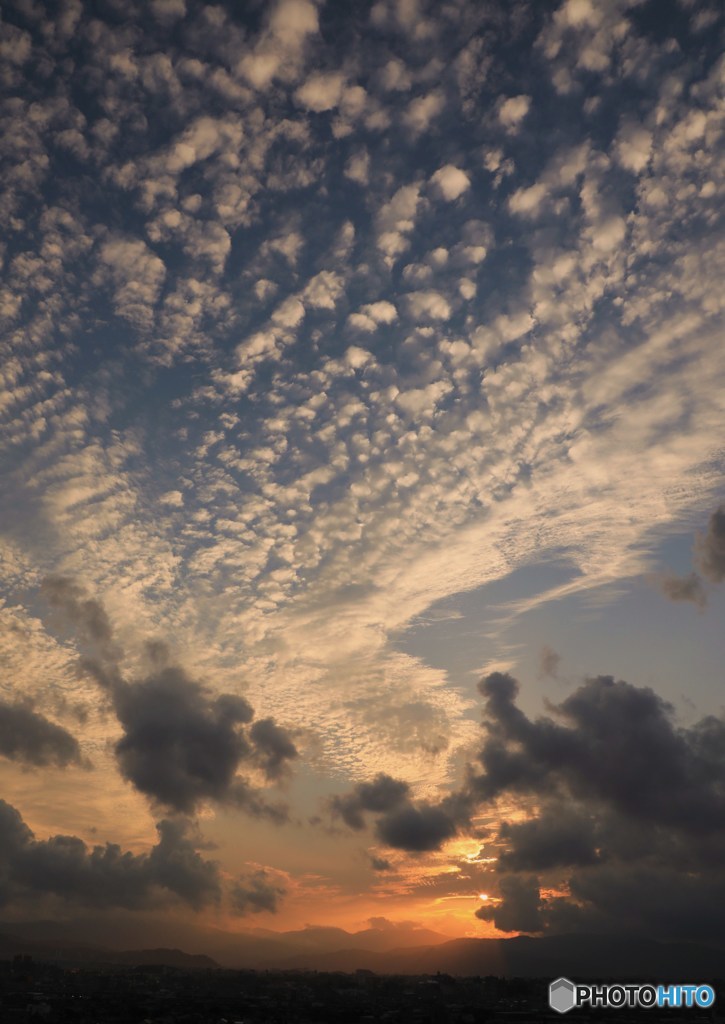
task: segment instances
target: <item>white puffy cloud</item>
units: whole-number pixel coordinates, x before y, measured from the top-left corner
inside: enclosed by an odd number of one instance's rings
[[[379,325],[393,323],[398,317],[397,308],[387,300],[381,300],[376,302],[363,305],[358,312],[350,314],[348,318],[348,325],[354,329],[368,333],[376,331]]]
[[[279,0],[270,10],[268,23],[254,47],[240,58],[238,65],[239,71],[255,88],[266,89],[276,77],[291,78],[296,76],[308,37],[316,34],[319,29],[318,13],[315,5],[309,0]]]
[[[99,254],[102,264],[108,268],[114,283],[114,309],[117,314],[140,327],[150,327],[153,320],[154,310],[167,271],[162,260],[148,248],[142,240],[117,236],[106,241],[101,247]]]
[[[408,106],[403,117],[404,124],[415,134],[420,134],[428,130],[436,119],[441,115],[445,106],[445,98],[442,91],[434,90],[426,95],[413,99]]]
[[[184,503],[183,495],[180,490],[171,490],[159,496],[159,501],[166,506],[179,508],[183,507]]]
[[[281,326],[290,328],[298,326],[301,322],[305,315],[305,308],[303,303],[295,296],[290,296],[281,303],[273,312],[271,318],[272,322]]]
[[[411,78],[407,68],[401,59],[392,58],[385,65],[380,72],[379,79],[382,88],[387,91],[407,91],[411,86]]]
[[[339,103],[343,94],[344,82],[344,76],[338,72],[315,72],[295,91],[295,99],[298,104],[314,112],[323,112],[335,108]]]
[[[500,121],[507,129],[516,130],[528,113],[531,105],[531,100],[529,96],[523,95],[518,95],[506,99],[499,108],[498,115]]]
[[[651,154],[653,137],[651,132],[642,126],[632,121],[626,121],[621,127],[615,142],[615,151],[617,159],[624,168],[638,174],[642,172],[648,164]]]
[[[390,200],[381,207],[376,218],[377,226],[377,248],[392,261],[409,247],[408,234],[414,230],[420,200],[420,187],[417,183],[399,187]]]
[[[344,174],[347,178],[363,186],[368,184],[370,171],[370,157],[367,150],[361,150],[350,157],[345,166]]]
[[[466,172],[451,164],[447,164],[437,170],[431,177],[430,182],[445,201],[452,201],[458,198],[470,188],[470,179]]]
[[[368,304],[362,306],[360,311],[371,318],[377,323],[389,324],[395,321],[398,315],[396,307],[390,302],[386,300],[381,300]]]
[[[549,193],[546,185],[542,183],[537,183],[527,188],[519,188],[509,197],[508,204],[510,210],[514,213],[520,214],[524,216],[529,216],[537,213],[542,203]]]
[[[441,293],[434,290],[423,290],[408,293],[405,297],[409,314],[415,320],[446,321],[451,315],[451,307],[449,302]]]
[[[333,310],[344,289],[344,279],[341,275],[331,271],[324,270],[313,277],[306,285],[303,294],[304,301],[312,307]]]

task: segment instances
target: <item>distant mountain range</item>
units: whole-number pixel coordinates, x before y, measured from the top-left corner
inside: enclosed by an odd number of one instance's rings
[[[118,951],[97,947],[22,939],[12,935],[0,934],[0,959],[10,959],[19,954],[26,954],[41,962],[48,961],[66,965],[88,966],[99,964],[116,964],[120,966],[162,966],[190,970],[218,969],[220,965],[209,956],[188,954],[178,949],[167,948]]]
[[[667,944],[640,937],[570,935],[535,938],[523,936],[506,939],[448,939],[432,931],[412,928],[372,928],[353,934],[337,928],[314,928],[278,933],[261,930],[226,936],[223,944],[218,933],[215,942],[224,948],[214,956],[186,953],[178,949],[166,948],[118,951],[95,945],[81,945],[59,935],[42,939],[38,925],[13,925],[13,934],[0,934],[0,958],[7,959],[18,953],[28,953],[37,958],[77,964],[103,963],[133,965],[162,965],[191,970],[224,967],[352,972],[361,968],[384,974],[434,974],[438,972],[461,976],[556,977],[563,975],[593,979],[609,977],[619,979],[693,981],[725,977],[725,955],[722,950],[695,944]]]
[[[725,954],[720,950],[693,944],[665,944],[653,940],[606,936],[569,935],[533,938],[523,936],[507,939],[457,939],[434,946],[393,950],[384,953],[357,949],[343,949],[327,954],[298,954],[277,965],[289,969],[311,968],[330,971],[351,971],[362,968],[389,974],[434,974],[438,972],[462,976],[485,975],[556,978],[561,975],[595,978],[602,977],[673,980],[697,980],[725,976]]]

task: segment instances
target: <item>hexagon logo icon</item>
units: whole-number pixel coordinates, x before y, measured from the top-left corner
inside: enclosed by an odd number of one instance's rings
[[[550,984],[549,993],[549,1004],[552,1009],[559,1013],[565,1013],[572,1009],[575,1005],[575,986],[569,979],[561,977]]]

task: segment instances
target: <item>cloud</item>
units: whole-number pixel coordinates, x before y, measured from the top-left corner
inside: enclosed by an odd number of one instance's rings
[[[278,779],[289,767],[289,762],[297,758],[299,754],[287,731],[275,723],[274,719],[270,718],[256,720],[249,730],[249,736],[254,748],[256,758],[268,779]]]
[[[405,297],[410,316],[417,321],[424,320],[441,321],[448,320],[451,315],[451,306],[447,299],[440,292],[432,290],[410,292]]]
[[[337,72],[315,72],[295,91],[295,99],[298,104],[314,112],[324,112],[332,109],[338,105],[341,99],[345,82],[343,74]]]
[[[707,598],[701,579],[694,571],[685,576],[665,575],[658,580],[658,585],[662,593],[672,601],[689,601],[701,608],[705,606]]]
[[[344,289],[344,278],[339,274],[329,271],[322,271],[309,280],[303,292],[304,301],[312,308],[334,310],[337,302],[343,293]]]
[[[652,132],[632,121],[625,121],[620,128],[615,144],[616,157],[621,166],[635,174],[641,173],[646,167],[651,156],[653,139]]]
[[[359,311],[348,316],[348,325],[354,329],[368,333],[376,331],[379,325],[392,323],[399,317],[395,305],[385,299],[375,302],[363,305]]]
[[[364,812],[384,812],[399,806],[405,799],[409,791],[409,785],[384,773],[379,773],[372,782],[358,783],[349,794],[333,797],[330,802],[330,808],[334,816],[339,817],[351,828],[361,831],[365,826]]]
[[[153,324],[154,310],[167,272],[163,261],[140,239],[117,237],[104,243],[99,252],[100,263],[107,268],[115,287],[114,294],[114,309],[117,315],[139,328],[148,328]]]
[[[226,695],[213,699],[178,666],[168,666],[133,684],[116,682],[112,689],[114,708],[125,733],[114,748],[121,773],[141,792],[179,812],[186,813],[193,811],[203,799],[244,801],[244,790],[237,788],[237,771],[241,762],[250,756],[249,744],[239,726],[252,720],[253,711],[244,698]]]
[[[541,903],[538,880],[535,876],[512,875],[499,879],[500,900],[486,902],[476,910],[475,915],[478,919],[492,921],[497,929],[504,932],[518,931],[523,932],[539,932],[542,928],[542,920],[540,910]]]
[[[696,534],[694,550],[696,566],[708,580],[717,583],[725,579],[725,506],[720,506],[710,515],[706,532]],[[689,601],[704,609],[707,602],[707,596],[701,577],[694,571],[684,576],[666,574],[655,578],[659,588],[671,601]]]
[[[233,912],[240,915],[265,912],[276,913],[278,909],[280,898],[285,895],[286,891],[284,887],[271,881],[267,872],[262,869],[240,879],[235,883],[230,892],[230,904]]]
[[[499,831],[499,836],[508,846],[499,856],[499,868],[504,871],[530,871],[539,872],[564,866],[593,864],[599,859],[597,852],[598,840],[594,818],[578,811],[555,803],[550,809],[544,806],[534,818],[517,823],[502,822]]]
[[[529,187],[517,189],[509,198],[508,205],[511,212],[526,216],[530,216],[535,214],[548,194],[548,187],[543,183],[537,183]]]
[[[558,669],[561,659],[559,654],[548,645],[544,645],[540,650],[539,659],[539,675],[553,678],[557,678]]]
[[[42,581],[41,593],[53,608],[61,611],[70,623],[78,630],[80,638],[85,642],[98,645],[108,652],[108,656],[112,659],[120,656],[120,651],[112,646],[112,627],[103,605],[95,599],[89,597],[84,587],[72,578],[55,575],[49,575]]]
[[[388,859],[370,854],[370,863],[373,870],[377,872],[385,872],[392,869],[392,864]]]
[[[390,200],[381,207],[376,217],[377,237],[377,247],[389,260],[393,260],[408,248],[409,242],[407,237],[414,229],[420,201],[420,185],[415,183],[399,187]]]
[[[62,727],[52,722],[28,705],[17,703],[13,704],[0,700],[0,755],[14,761],[38,767],[50,766],[65,767],[71,764],[82,764],[82,759],[78,740]]]
[[[141,793],[179,813],[192,813],[205,799],[234,804],[253,814],[283,820],[287,811],[281,806],[269,804],[238,772],[243,763],[259,765],[268,778],[280,778],[288,762],[298,756],[289,734],[271,718],[260,719],[248,731],[244,728],[254,719],[254,710],[244,697],[232,694],[215,695],[193,679],[180,666],[170,663],[168,649],[160,642],[147,643],[147,655],[153,668],[145,677],[128,683],[120,669],[121,650],[114,644],[110,621],[101,603],[87,596],[83,586],[69,578],[51,577],[44,582],[45,597],[77,628],[80,638],[91,646],[91,653],[81,659],[81,667],[108,693],[123,734],[114,747],[120,773]]]
[[[725,790],[725,719],[710,715],[689,726],[676,725],[672,708],[651,690],[604,676],[590,679],[559,704],[550,707],[550,715],[531,720],[517,706],[518,683],[507,673],[490,673],[479,685],[486,701],[484,723],[487,737],[479,757],[483,775],[472,767],[464,792],[480,810],[515,799],[519,819],[500,821],[496,843],[498,880],[490,888],[500,893],[476,912],[502,930],[567,932],[622,929],[679,939],[721,934],[724,912],[713,907],[725,889],[723,869]]]
[[[531,98],[525,95],[519,95],[505,99],[499,108],[498,117],[502,125],[509,130],[516,130],[528,113],[531,106]]]
[[[440,849],[443,844],[457,834],[459,825],[452,814],[443,806],[434,806],[424,801],[416,805],[406,804],[395,808],[380,817],[376,825],[376,832],[379,839],[390,847],[411,852],[426,852]]]
[[[723,246],[717,233],[721,72],[710,37],[693,37],[694,11],[656,26],[626,0],[517,5],[514,25],[490,16],[489,5],[382,1],[371,19],[304,0],[245,5],[157,2],[154,10],[115,1],[84,20],[81,5],[15,4],[1,73],[10,97],[0,111],[0,211],[6,230],[0,310],[11,353],[0,369],[4,516],[12,542],[1,556],[7,596],[1,619],[52,565],[91,582],[114,620],[112,639],[53,636],[42,627],[0,638],[13,660],[12,684],[52,718],[56,692],[90,709],[82,740],[89,750],[126,734],[114,718],[102,719],[124,686],[146,683],[128,727],[134,742],[163,672],[180,666],[150,664],[136,637],[166,635],[183,654],[178,696],[163,699],[184,724],[196,707],[209,736],[234,734],[250,747],[221,802],[248,798],[265,774],[247,722],[232,723],[216,703],[219,691],[246,695],[259,714],[317,732],[323,763],[345,791],[379,771],[410,780],[433,807],[477,729],[456,678],[464,651],[447,635],[435,670],[401,651],[431,629],[426,608],[511,576],[534,588],[530,566],[566,559],[573,572],[567,585],[518,601],[485,628],[491,664],[505,661],[503,631],[535,604],[621,593],[621,583],[649,570],[653,549],[698,508],[714,509],[721,484],[716,440],[722,417]],[[471,179],[471,186],[449,203],[430,176],[451,166]],[[175,755],[170,760],[193,794],[221,785]],[[112,751],[97,762],[93,785],[121,786]],[[104,687],[74,673],[76,640],[97,668]],[[436,294],[443,319],[408,304],[410,290]],[[686,673],[691,699],[711,701],[709,677]],[[566,794],[584,820],[602,801]],[[687,672],[682,651],[671,639],[670,675]],[[526,814],[553,796],[520,791]],[[399,319],[379,322],[372,306],[393,304]],[[33,778],[6,764],[10,785]],[[429,720],[404,709],[432,707]],[[547,709],[554,726],[573,724]],[[131,771],[147,759],[139,746]]]
[[[411,85],[411,77],[403,61],[396,58],[391,58],[384,66],[381,70],[379,76],[380,86],[387,91],[407,91]]]
[[[436,171],[431,177],[430,182],[443,199],[450,202],[458,198],[470,188],[470,178],[463,170],[451,164],[447,164]]]
[[[307,0],[279,0],[270,10],[268,23],[251,51],[243,55],[238,64],[239,71],[254,87],[261,90],[266,89],[277,76],[286,80],[296,77],[308,37],[315,35],[319,30],[318,14],[315,5]]]
[[[413,99],[408,106],[403,118],[404,124],[416,135],[421,134],[429,129],[433,123],[441,114],[445,106],[445,97],[442,92],[435,90],[426,95]]]
[[[188,823],[177,820],[158,822],[159,841],[147,854],[134,854],[110,843],[90,848],[76,836],[56,835],[46,840],[37,840],[16,809],[0,799],[0,897],[7,903],[20,899],[55,895],[69,902],[97,908],[120,907],[137,910],[160,905],[173,896],[196,910],[219,902],[221,895],[220,877],[216,864],[199,856],[194,830]]]
[[[554,709],[558,720],[546,716],[531,722],[514,703],[520,686],[509,674],[493,673],[483,679],[479,687],[485,699],[485,723],[488,736],[478,758],[485,772],[471,778],[472,791],[485,800],[516,793],[556,794],[574,799],[595,800],[621,813],[636,816],[639,820],[696,833],[717,829],[725,808],[725,761],[713,746],[718,736],[725,740],[725,720],[710,716],[690,728],[674,726],[672,708],[649,688],[640,688],[604,675],[588,680]]]
[[[365,186],[369,183],[370,171],[370,156],[367,150],[360,150],[350,156],[345,166],[344,173],[346,178],[359,184]]]
[[[705,577],[715,583],[722,582],[725,578],[725,505],[721,505],[709,518],[706,534],[697,536],[695,545],[696,561],[698,567]]]
[[[185,0],[151,0],[151,8],[154,15],[160,22],[167,23],[172,22],[184,17],[186,13],[186,5]]]
[[[461,825],[467,821],[465,800],[454,798],[435,805],[427,801],[411,802],[410,788],[406,782],[395,779],[384,773],[379,773],[372,782],[357,784],[351,792],[333,797],[328,804],[333,816],[341,818],[351,828],[358,831],[366,827],[366,813],[377,815],[375,829],[377,838],[389,847],[417,853],[437,850],[449,839],[456,835]]]

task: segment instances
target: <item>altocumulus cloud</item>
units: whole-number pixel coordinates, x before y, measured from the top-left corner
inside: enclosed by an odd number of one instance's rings
[[[159,641],[146,646],[152,669],[143,679],[128,682],[119,668],[123,655],[115,640],[105,609],[74,580],[53,576],[45,581],[44,592],[51,605],[65,616],[90,651],[81,658],[81,665],[109,695],[123,734],[114,747],[121,775],[154,801],[180,813],[193,813],[205,799],[235,805],[254,815],[263,815],[280,822],[288,816],[285,806],[266,802],[260,791],[238,774],[241,765],[260,770],[270,780],[280,779],[289,763],[299,755],[290,734],[270,718],[261,719],[248,729],[255,712],[245,697],[231,694],[214,695],[177,665],[170,662],[168,649]]]

